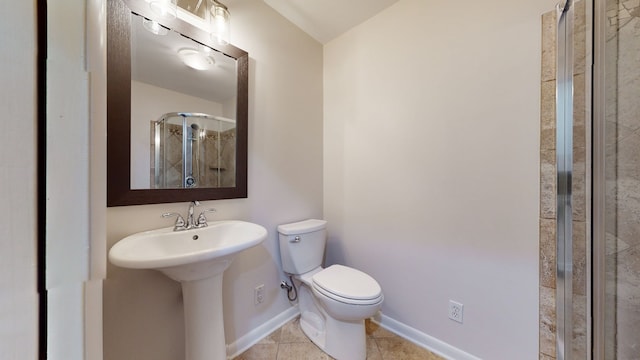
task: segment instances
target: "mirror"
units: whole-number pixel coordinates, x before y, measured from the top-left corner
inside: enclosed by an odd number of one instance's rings
[[[107,205],[114,206],[247,197],[247,145],[248,53],[231,45],[216,46],[206,32],[180,19],[162,20],[152,11],[145,0],[108,0],[107,35]],[[157,35],[146,29],[144,24],[155,20],[167,34]]]
[[[151,128],[151,188],[157,189],[174,188],[231,187],[235,186],[235,149],[236,131],[235,120],[202,113],[166,113],[158,121],[152,121]],[[148,174],[140,174],[142,178],[147,179]],[[132,166],[132,176],[134,171]]]

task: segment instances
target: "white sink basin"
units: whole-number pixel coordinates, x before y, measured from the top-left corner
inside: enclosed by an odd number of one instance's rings
[[[266,238],[267,232],[265,228],[259,225],[242,221],[218,221],[209,223],[208,227],[179,231],[175,231],[170,227],[138,233],[125,237],[113,246],[109,252],[109,261],[115,265],[122,267],[136,269],[155,269],[161,271],[173,279],[179,281],[192,281],[212,276],[222,272],[229,266],[235,254],[241,251],[259,244]]]
[[[222,276],[224,271],[231,263],[235,254],[258,244],[267,238],[266,228],[256,224],[240,221],[219,221],[209,223],[208,227],[179,231],[175,231],[170,227],[133,234],[119,241],[109,250],[109,259],[113,264],[121,267],[137,269],[156,269],[182,284],[185,318],[185,334],[186,360],[227,360],[223,321]]]

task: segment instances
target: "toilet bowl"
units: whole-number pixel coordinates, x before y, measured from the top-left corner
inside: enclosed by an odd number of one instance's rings
[[[312,288],[313,292],[329,315],[337,319],[348,321],[363,319],[373,316],[378,311],[383,300],[383,296],[379,284],[371,277],[365,273],[355,269],[340,265],[333,265],[315,274],[312,279]]]
[[[326,240],[326,220],[307,220],[291,224],[282,225],[278,227],[283,268],[285,272],[292,275],[301,284],[298,294],[298,299],[301,316],[300,322],[303,332],[326,353],[339,360],[366,360],[366,338],[364,320],[376,314],[381,307],[384,297],[380,286],[375,279],[363,272],[343,265],[332,265],[326,268],[321,267]]]

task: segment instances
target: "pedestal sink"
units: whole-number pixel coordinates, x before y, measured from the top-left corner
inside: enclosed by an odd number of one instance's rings
[[[207,227],[174,232],[172,227],[138,233],[124,238],[115,244],[109,252],[109,261],[117,266],[135,269],[154,269],[162,272],[170,278],[180,282],[183,290],[186,335],[185,333],[186,360],[226,360],[226,347],[224,335],[222,297],[222,276],[225,269],[231,264],[234,255],[263,241],[267,235],[266,229],[260,225],[241,221],[219,221],[210,223]]]

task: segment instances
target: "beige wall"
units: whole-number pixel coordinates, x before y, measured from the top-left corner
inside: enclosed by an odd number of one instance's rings
[[[266,226],[270,234],[263,244],[240,254],[225,274],[224,286],[225,328],[227,343],[232,343],[291,307],[279,285],[282,276],[275,228],[279,224],[322,215],[322,46],[278,15],[261,1],[227,1],[232,18],[232,43],[249,52],[249,180],[248,199],[203,202],[203,207],[215,207],[218,211],[210,219],[238,219],[251,221]],[[125,270],[109,265],[104,291],[105,360],[135,359],[174,360],[184,356],[182,304],[179,285],[158,272]],[[171,225],[171,221],[160,218],[160,214],[169,211],[186,212],[187,203],[110,208],[107,212],[107,242],[109,247],[121,238],[135,232]],[[262,306],[253,306],[253,290],[258,284],[265,284],[266,298]]]
[[[37,356],[37,319],[38,315],[36,277],[36,139],[36,43],[35,2],[4,2],[0,2],[0,32],[1,36],[0,57],[0,111],[3,115],[0,121],[0,212],[0,359],[16,359],[35,360]]]
[[[514,2],[503,0],[476,2],[403,0],[324,46],[324,218],[330,222],[327,263],[340,262],[364,270],[377,279],[386,293],[383,314],[477,357],[489,359],[538,359],[538,271],[539,123],[541,14],[554,8],[555,0]],[[464,321],[462,325],[447,319],[448,299],[464,303]]]

